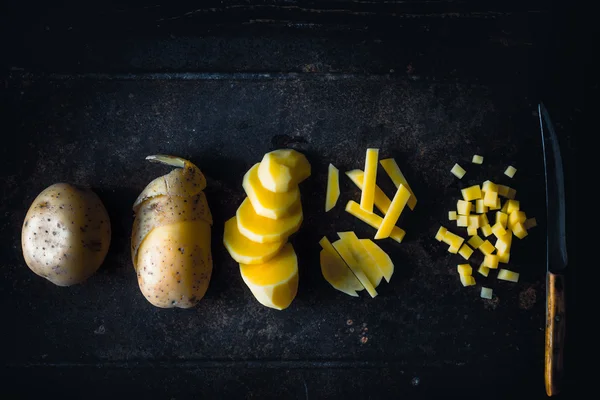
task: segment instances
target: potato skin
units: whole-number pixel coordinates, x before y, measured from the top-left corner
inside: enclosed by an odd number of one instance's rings
[[[82,282],[95,273],[103,262],[109,249],[111,237],[111,228],[109,216],[103,204],[96,194],[89,189],[65,183],[57,183],[47,188],[38,195],[28,210],[23,226],[21,239],[23,255],[26,263],[33,272],[59,286],[68,286]]]

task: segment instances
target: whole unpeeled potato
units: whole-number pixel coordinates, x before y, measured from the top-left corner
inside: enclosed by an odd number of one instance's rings
[[[140,290],[150,303],[160,308],[191,308],[205,295],[212,273],[211,233],[212,217],[203,190],[207,183],[201,171],[189,161],[176,157],[164,155],[147,156],[148,160],[173,166],[178,168],[150,182],[138,197],[134,204],[135,219],[132,232],[131,249],[132,261],[137,274]]]
[[[38,195],[29,209],[22,228],[22,249],[26,264],[33,272],[59,286],[68,286],[82,282],[95,273],[105,259],[111,241],[111,225],[106,209],[96,194],[89,189],[65,183],[57,183],[47,188]]]

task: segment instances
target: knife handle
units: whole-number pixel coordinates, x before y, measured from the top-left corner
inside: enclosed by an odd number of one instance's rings
[[[565,330],[565,323],[566,311],[565,309],[564,276],[547,272],[547,301],[546,320],[545,343],[545,386],[547,395],[552,396],[558,394],[559,390],[559,382],[563,373],[563,354]]]

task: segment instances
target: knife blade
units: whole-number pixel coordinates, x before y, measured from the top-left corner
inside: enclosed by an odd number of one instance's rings
[[[545,354],[545,386],[547,395],[552,396],[559,393],[559,386],[563,373],[563,352],[566,321],[564,273],[568,263],[566,235],[565,195],[563,165],[557,136],[548,111],[541,102],[538,106],[538,110],[544,157],[546,188],[547,226],[547,247],[546,314]]]

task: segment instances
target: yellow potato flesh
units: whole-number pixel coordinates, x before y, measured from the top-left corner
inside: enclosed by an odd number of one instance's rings
[[[503,280],[513,282],[518,282],[519,278],[519,273],[516,273],[512,271],[505,269],[500,269],[497,277],[499,280]]]
[[[303,220],[303,215],[300,200],[292,208],[286,216],[278,219],[272,219],[261,216],[256,213],[249,199],[247,197],[239,207],[236,213],[238,228],[241,234],[250,240],[257,243],[268,243],[285,241],[287,238],[298,230]]]
[[[446,233],[447,233],[447,228],[440,226],[440,227],[436,233],[435,238],[437,240],[441,242],[444,238]]]
[[[462,179],[466,173],[466,170],[456,163],[451,170],[451,173],[457,177],[458,179]]]
[[[407,203],[410,209],[413,211],[417,203],[417,199],[414,193],[400,169],[394,158],[390,158],[388,159],[384,159],[380,161],[380,165],[381,165],[396,187],[397,188],[402,184],[408,189],[411,195]]]
[[[210,249],[210,226],[206,221],[198,220],[189,222],[181,222],[155,228],[146,237],[139,248],[137,262],[137,275],[140,289],[149,302],[158,307],[165,308],[175,307],[186,308],[194,306],[204,295],[208,287],[212,270],[212,261]]]
[[[311,172],[311,167],[308,161],[304,155],[292,149],[281,149],[270,152],[264,155],[257,173],[260,181],[263,187],[272,192],[278,193],[285,192],[292,190],[301,182],[310,176]]]
[[[475,235],[469,239],[467,243],[472,247],[475,249],[477,249],[484,241],[479,236]]]
[[[223,242],[229,253],[234,260],[242,264],[260,264],[266,262],[275,256],[284,245],[285,241],[280,241],[268,243],[257,243],[250,240],[239,232],[237,218],[233,217],[225,223]]]
[[[340,194],[339,181],[339,171],[333,164],[329,164],[328,171],[328,176],[326,194],[325,212],[330,211],[336,204]]]
[[[364,173],[363,184],[363,188],[361,194],[360,205],[361,209],[372,214],[373,210],[376,182],[377,170],[377,165],[379,150],[372,148],[368,148],[366,152]]]
[[[390,206],[391,201],[387,195],[382,191],[380,187],[376,185],[375,187],[374,202],[375,206],[381,213],[386,214]],[[363,183],[364,175],[363,170],[358,169],[346,172],[346,174],[360,190],[363,190]]]
[[[388,211],[385,215],[379,228],[375,236],[375,239],[381,239],[389,237],[398,219],[405,207],[411,195],[407,188],[403,187],[405,186],[401,184],[398,188]]]
[[[382,273],[378,267],[375,260],[362,244],[354,232],[338,232],[339,237],[346,242],[352,254],[357,261],[360,268],[365,274],[369,280],[370,283],[376,288],[380,283],[383,277]]]
[[[494,191],[488,190],[486,190],[484,200],[484,205],[488,207],[493,210],[497,207],[498,195],[498,193]]]
[[[495,248],[493,244],[487,240],[486,240],[479,246],[478,250],[479,250],[485,255],[491,255],[495,250]]]
[[[360,239],[360,241],[364,247],[370,254],[375,261],[377,266],[383,275],[384,279],[389,283],[394,272],[394,265],[391,259],[388,254],[379,247],[379,246],[369,239]]]
[[[383,220],[382,218],[375,214],[366,212],[360,208],[359,204],[351,200],[346,204],[346,211],[352,215],[378,230]],[[398,242],[401,243],[405,235],[405,231],[395,225],[389,237]]]
[[[462,256],[465,260],[468,260],[470,258],[474,251],[466,244],[463,244],[460,248],[458,252],[458,254]]]
[[[271,191],[262,186],[261,182],[258,177],[259,164],[255,164],[244,176],[242,185],[247,195],[250,200],[255,211],[259,215],[267,218],[276,219],[282,217],[287,214],[290,209],[299,199],[300,195],[298,186],[291,187],[289,191],[277,193]]]
[[[460,215],[464,215],[469,216],[472,209],[472,203],[468,201],[462,200],[458,200],[457,203],[457,213]]]
[[[320,253],[320,259],[321,271],[325,279],[336,289],[344,293],[354,297],[358,297],[357,291],[363,290],[364,286],[362,285],[327,239],[323,237],[322,242],[323,248]]]
[[[461,190],[463,197],[465,201],[470,201],[474,200],[481,199],[482,195],[481,193],[481,189],[479,185],[474,185],[472,186]]]
[[[264,263],[251,265],[240,263],[240,272],[244,281],[249,288],[256,299],[265,306],[279,310],[282,310],[288,307],[296,296],[299,282],[297,257],[291,244],[287,243],[275,257]]]
[[[351,251],[347,242],[342,239],[340,239],[332,244],[335,249],[345,262],[356,277],[365,288],[371,297],[376,297],[377,293],[374,287],[368,278],[365,274],[360,267],[359,263],[353,255]]]

